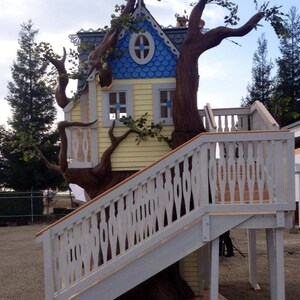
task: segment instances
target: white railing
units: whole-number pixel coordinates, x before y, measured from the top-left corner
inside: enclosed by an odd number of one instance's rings
[[[200,135],[181,147],[173,151],[162,159],[144,170],[139,172],[124,182],[88,203],[80,209],[38,235],[38,240],[43,241],[45,253],[45,280],[48,280],[46,289],[49,299],[67,293],[78,283],[83,289],[85,284],[92,284],[86,279],[97,274],[110,274],[129,262],[125,261],[126,255],[147,241],[149,247],[154,236],[156,242],[164,231],[193,214],[199,217],[208,211],[217,212],[231,211],[242,212],[284,211],[294,209],[294,166],[293,153],[294,143],[293,134],[284,131],[252,132],[230,134],[210,133]],[[222,149],[223,142],[228,145],[226,154]],[[220,159],[216,154],[216,148],[220,149]],[[102,275],[96,275],[98,281]],[[119,265],[115,262],[118,257]]]
[[[89,141],[90,137],[90,128],[82,127],[72,127],[65,129],[67,130],[68,142],[68,147],[70,147],[70,152],[69,167],[71,168],[82,167],[80,168],[87,167],[91,167],[91,161],[89,157],[90,155],[90,145],[89,147],[90,143]]]
[[[231,132],[238,131],[261,130],[278,130],[279,128],[277,123],[263,105],[260,101],[255,101],[250,107],[230,108],[212,109],[208,103],[204,108],[204,110],[199,111],[200,115],[204,121],[207,131],[212,132]]]

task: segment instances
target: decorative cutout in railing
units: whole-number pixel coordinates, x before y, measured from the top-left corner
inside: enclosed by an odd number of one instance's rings
[[[88,162],[89,148],[89,128],[73,127],[69,128],[71,135],[70,133],[71,147],[71,152],[72,162]]]
[[[267,211],[279,209],[287,209],[293,200],[292,185],[288,180],[294,177],[293,161],[288,157],[293,151],[293,137],[289,132],[271,132],[224,134],[203,134],[164,158],[97,199],[93,200],[76,213],[50,229],[53,261],[52,266],[53,274],[49,274],[49,278],[54,277],[54,292],[58,295],[91,274],[110,267],[111,262],[147,241],[151,243],[151,237],[157,236],[173,224],[193,213],[198,213],[200,217],[206,211],[246,211],[254,214],[258,211]],[[217,145],[221,151],[217,159]]]

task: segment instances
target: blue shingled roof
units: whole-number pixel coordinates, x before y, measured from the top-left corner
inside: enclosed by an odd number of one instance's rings
[[[155,31],[148,21],[144,21],[139,24],[139,27],[143,30],[149,32],[154,40],[155,48],[154,55],[150,62],[144,65],[141,65],[133,61],[128,50],[130,37],[132,33],[128,31],[118,43],[118,49],[123,52],[122,58],[115,59],[111,61],[111,64],[113,72],[113,79],[137,79],[158,78],[162,78],[175,77],[175,71],[177,59],[176,55],[172,51],[164,42],[156,30]]]
[[[147,64],[142,66],[135,63],[131,58],[128,52],[130,33],[128,32],[124,34],[118,44],[118,49],[123,50],[124,51],[122,57],[111,61],[113,72],[113,79],[152,78],[175,77],[176,57],[169,47],[164,43],[155,29],[151,25],[147,20],[142,23],[141,27],[149,32],[154,39],[156,49],[155,50],[155,54],[151,61]],[[92,49],[98,46],[102,41],[105,35],[105,32],[93,31],[79,31],[77,35],[80,40],[81,44],[85,45],[87,49],[80,50],[79,57],[80,61],[87,61],[88,56]],[[162,28],[163,33],[167,36],[176,49],[180,50],[182,44],[186,35],[187,28],[178,28],[173,27],[171,28]],[[83,86],[83,81],[78,81],[78,87]]]

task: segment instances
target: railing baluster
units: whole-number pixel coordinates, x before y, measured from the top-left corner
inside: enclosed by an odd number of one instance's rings
[[[220,198],[221,204],[225,204],[225,197],[227,181],[227,174],[226,161],[225,156],[224,145],[225,144],[221,143],[219,149],[220,153],[220,157],[218,161],[218,180],[219,186]]]
[[[264,182],[265,184],[264,162],[263,155],[262,142],[258,142],[257,152],[256,171],[257,182],[259,198],[259,203],[261,203],[262,205],[264,198]]]
[[[107,262],[108,258],[108,225],[106,221],[107,217],[105,211],[105,207],[102,207],[100,211],[100,217],[99,232],[101,249],[100,252],[102,257],[102,261],[104,265]]]
[[[172,180],[171,171],[169,167],[167,167],[166,170],[166,176],[165,180],[164,189],[166,205],[166,212],[168,225],[170,225],[172,222],[173,210],[173,189]]]
[[[164,225],[165,210],[164,205],[164,196],[163,181],[162,174],[158,173],[156,179],[156,208],[158,225],[158,229],[159,231],[163,229]]]
[[[184,202],[185,204],[186,214],[190,211],[191,207],[190,208],[191,202],[191,177],[189,169],[189,160],[187,156],[184,157],[183,166],[182,182],[183,190]]]
[[[181,214],[182,193],[182,184],[180,174],[180,169],[179,162],[177,161],[175,162],[174,171],[175,173],[173,186],[174,190],[174,199],[176,211],[176,219],[179,219]]]
[[[275,199],[274,198],[274,170],[273,157],[274,157],[273,153],[273,149],[272,142],[268,141],[267,143],[266,150],[266,166],[265,171],[267,180],[267,184],[269,197],[269,203],[274,203]]]
[[[216,148],[215,150],[216,145],[212,143],[210,143],[209,146],[209,181],[210,185],[211,197],[212,204],[216,204],[218,196],[217,191],[217,176],[216,157]]]
[[[82,253],[84,269],[84,275],[87,276],[90,272],[91,255],[90,244],[89,233],[90,235],[90,227],[89,222],[90,216],[86,216],[82,221],[82,227],[81,246],[83,250]]]
[[[237,170],[237,179],[239,191],[239,194],[240,204],[244,204],[245,185],[246,179],[245,181],[246,175],[245,159],[244,154],[244,146],[243,142],[239,142],[241,143],[238,143],[238,151]]]
[[[124,204],[124,198],[122,197],[119,198],[121,199],[117,202],[118,210],[117,214],[118,230],[118,236],[120,251],[121,254],[125,252],[126,244],[126,236],[127,238],[126,231],[126,227],[127,227],[125,211]]]
[[[74,253],[75,273],[75,281],[79,281],[81,279],[82,275],[82,259],[80,243],[80,238],[81,232],[80,227],[81,229],[81,224],[76,223],[73,227],[74,241]]]
[[[247,183],[248,187],[249,197],[250,204],[253,204],[254,197],[254,193],[255,175],[255,167],[253,153],[253,143],[249,141],[248,146],[247,165]]]
[[[85,162],[89,161],[88,160],[88,152],[89,148],[88,133],[88,129],[86,128],[81,128],[81,132],[82,138],[81,137],[82,143],[83,160]]]
[[[127,230],[128,242],[129,248],[133,247],[135,245],[136,227],[136,221],[135,217],[134,206],[133,191],[130,189],[126,198],[126,204],[127,224]]]
[[[91,269],[95,270],[98,267],[99,263],[99,242],[100,244],[99,237],[99,233],[98,224],[97,215],[94,211],[91,216],[91,224],[90,237],[90,241],[91,253],[93,260],[92,264]]]
[[[156,221],[155,214],[155,210],[154,191],[154,180],[152,179],[148,179],[147,182],[146,201],[146,220],[148,235],[148,237],[151,237],[155,232],[155,219]]]
[[[200,207],[201,187],[201,183],[200,170],[202,166],[201,165],[199,159],[199,154],[198,149],[197,149],[193,151],[192,159],[191,178],[191,185],[193,198],[195,210],[196,209]]]
[[[235,200],[236,180],[236,166],[235,157],[236,145],[233,141],[229,143],[228,152],[227,170],[228,174],[228,180],[230,195],[230,200],[231,204],[234,204]]]
[[[276,198],[277,203],[281,203],[284,202],[283,195],[284,187],[283,168],[283,145],[282,141],[275,141],[275,162],[274,160],[275,166],[275,175],[274,173],[275,179],[275,183],[277,199]]]
[[[79,161],[79,145],[78,130],[76,127],[75,129],[71,129],[71,133],[72,149],[72,157],[76,163],[77,162]]]
[[[113,260],[116,257],[117,253],[117,223],[116,218],[115,201],[113,201],[110,203],[109,210],[108,229],[109,243],[111,252],[111,256]]]

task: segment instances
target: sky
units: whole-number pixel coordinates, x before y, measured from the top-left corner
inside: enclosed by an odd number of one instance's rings
[[[40,30],[35,41],[39,42],[47,42],[51,43],[56,53],[61,54],[64,46],[67,50],[74,47],[70,40],[69,35],[74,34],[82,29],[86,30],[99,28],[109,24],[111,15],[116,4],[123,4],[124,0],[17,0],[5,1],[1,0],[0,25],[0,125],[6,125],[7,119],[11,114],[9,106],[5,98],[8,94],[7,85],[11,78],[11,67],[16,56],[16,52],[19,48],[18,39],[21,24],[31,19],[34,24],[34,28]],[[199,66],[200,82],[198,96],[198,107],[202,108],[207,102],[214,108],[240,107],[241,98],[247,94],[247,86],[251,81],[251,75],[253,55],[257,48],[257,41],[261,34],[265,33],[268,43],[269,58],[274,60],[281,55],[278,49],[279,42],[273,30],[269,24],[262,20],[261,26],[244,37],[233,39],[240,44],[240,47],[227,40],[223,41],[221,45],[202,54],[199,60]],[[156,20],[163,26],[175,25],[175,13],[191,12],[190,0],[163,0],[159,2],[155,0],[145,0],[146,6]],[[206,28],[213,28],[223,24],[224,10],[214,5],[208,5],[202,18],[206,21]],[[235,3],[239,4],[240,25],[247,21],[256,11],[252,0],[236,0]],[[300,9],[299,0],[270,0],[271,4],[282,5],[282,11],[287,13],[293,5]],[[62,110],[58,108],[57,120],[61,120],[63,116]],[[75,83],[70,83],[70,90],[74,89]]]

